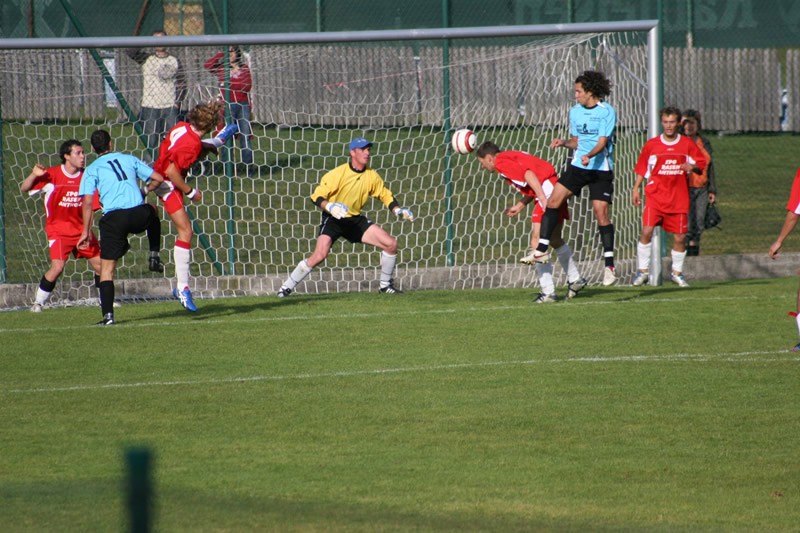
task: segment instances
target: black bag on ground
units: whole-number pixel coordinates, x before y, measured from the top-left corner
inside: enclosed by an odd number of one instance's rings
[[[722,221],[721,217],[716,207],[716,203],[709,203],[707,208],[704,221],[704,225],[705,229],[710,229],[715,227]]]

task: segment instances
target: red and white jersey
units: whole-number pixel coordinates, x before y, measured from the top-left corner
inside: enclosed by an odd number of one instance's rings
[[[689,207],[688,174],[680,167],[687,162],[704,170],[708,162],[702,150],[689,138],[679,134],[676,139],[670,142],[665,141],[662,134],[647,141],[642,150],[634,171],[648,180],[645,187],[646,203],[664,213],[688,213]]]
[[[154,170],[158,172],[166,178],[166,171],[170,163],[174,163],[181,173],[184,178],[187,175],[189,168],[195,163],[201,152],[202,148],[200,136],[192,130],[190,124],[186,122],[179,122],[176,126],[172,128],[160,145],[159,154],[158,158],[154,166]]]
[[[542,186],[547,198],[552,193],[553,187],[558,178],[554,167],[548,162],[525,152],[517,151],[505,151],[497,154],[495,158],[495,170],[500,173],[503,178],[519,192],[527,196],[536,196],[534,191],[528,184],[524,177],[527,170],[531,170],[535,174]]]
[[[68,174],[62,165],[53,167],[47,168],[45,174],[39,177],[29,192],[30,197],[43,192],[46,217],[45,231],[49,239],[54,239],[58,237],[80,237],[83,228],[82,211],[82,205],[83,197],[79,195],[79,188],[84,169],[80,169],[73,175]],[[96,192],[93,198],[93,210],[100,209],[100,204]]]
[[[792,213],[800,215],[800,169],[798,169],[793,182],[791,190],[790,199],[787,205],[787,210],[792,212]]]

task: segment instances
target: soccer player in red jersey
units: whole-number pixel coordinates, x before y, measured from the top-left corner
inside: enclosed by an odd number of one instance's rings
[[[99,284],[100,262],[100,247],[96,236],[92,233],[88,246],[82,249],[78,249],[78,241],[83,228],[82,215],[82,205],[83,197],[78,194],[85,160],[84,150],[79,140],[72,139],[62,142],[59,152],[62,164],[48,168],[36,163],[31,173],[22,182],[20,188],[22,192],[33,196],[40,193],[44,194],[44,204],[46,215],[45,229],[49,243],[51,265],[48,271],[42,276],[31,311],[40,312],[50,297],[57,280],[64,270],[66,261],[71,254],[77,258],[86,258],[96,273],[95,284]],[[100,209],[99,201],[95,194],[93,209]]]
[[[647,141],[640,154],[635,170],[637,176],[632,192],[632,203],[640,207],[642,199],[640,190],[643,180],[648,180],[645,189],[646,200],[643,215],[643,227],[637,247],[638,269],[632,284],[638,287],[648,281],[650,260],[652,253],[652,238],[655,227],[661,225],[665,231],[673,233],[672,268],[670,279],[681,287],[689,287],[682,273],[684,260],[686,256],[685,238],[688,227],[689,200],[688,179],[689,172],[702,173],[708,162],[704,153],[691,139],[678,133],[681,111],[674,107],[666,107],[660,111],[663,133]]]
[[[772,259],[776,259],[784,241],[794,229],[800,219],[800,169],[796,174],[791,188],[790,199],[786,207],[787,213],[781,230],[777,239],[769,248],[769,255]],[[798,291],[797,311],[790,314],[795,316],[797,323],[798,330],[800,333],[800,289]],[[800,352],[800,342],[790,351],[795,352]]]
[[[539,241],[542,218],[549,198],[558,179],[554,167],[546,161],[524,152],[516,151],[502,151],[491,141],[486,141],[475,151],[482,168],[490,172],[498,172],[503,179],[523,195],[517,203],[503,211],[507,216],[514,217],[531,203],[536,202],[531,220],[533,224],[531,239],[531,247],[535,251]],[[569,219],[569,212],[565,201],[560,207],[559,217],[551,236],[550,242],[568,278],[568,299],[573,298],[587,284],[587,280],[581,276],[573,259],[572,252],[561,236],[563,221]],[[523,263],[536,265],[542,291],[534,301],[536,303],[548,303],[557,301],[552,274],[552,263],[536,263],[532,253],[519,260]]]
[[[220,122],[224,104],[219,101],[197,105],[187,114],[187,122],[180,122],[171,129],[161,144],[158,157],[153,169],[166,178],[155,191],[176,227],[178,235],[173,252],[177,282],[172,294],[190,311],[197,311],[189,288],[190,250],[193,233],[190,219],[184,207],[184,196],[194,202],[198,202],[203,198],[201,192],[187,184],[186,177],[191,166],[199,159],[214,149],[201,141],[202,137],[215,129]]]

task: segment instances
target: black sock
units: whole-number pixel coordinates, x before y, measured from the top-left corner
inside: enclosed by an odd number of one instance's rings
[[[150,251],[152,257],[153,251],[157,255],[161,247],[160,240],[161,242],[161,233],[160,220],[156,215],[146,231]]]
[[[613,254],[614,250],[614,227],[613,223],[608,225],[598,227],[604,253],[605,267],[614,267],[614,258]]]
[[[52,292],[55,286],[55,281],[50,281],[43,275],[40,281],[39,286],[43,291],[48,292]]]
[[[541,252],[546,252],[549,246],[549,242],[553,231],[558,222],[558,217],[560,212],[560,208],[553,208],[547,207],[541,221],[541,223],[539,244],[536,249]],[[543,240],[547,241],[544,243],[540,242]]]
[[[101,305],[101,311],[104,317],[108,314],[113,314],[113,306],[115,295],[115,289],[113,280],[106,281],[100,281],[99,286]]]

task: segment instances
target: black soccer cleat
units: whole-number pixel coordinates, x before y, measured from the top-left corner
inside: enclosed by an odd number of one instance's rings
[[[156,256],[151,256],[149,259],[149,269],[151,272],[164,273],[164,266],[160,259],[160,257]]]
[[[113,313],[107,313],[100,322],[96,323],[96,325],[101,326],[107,326],[114,325],[115,323]]]
[[[403,291],[393,286],[393,280],[390,280],[388,286],[379,289],[379,293],[384,294],[403,294]]]

